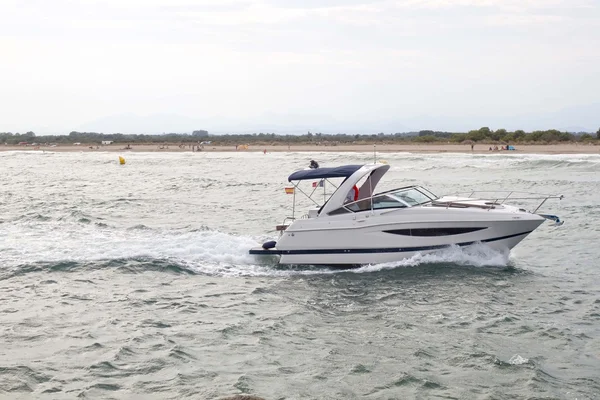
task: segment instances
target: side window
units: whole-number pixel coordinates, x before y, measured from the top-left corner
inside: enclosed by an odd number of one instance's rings
[[[386,195],[378,196],[373,198],[373,209],[398,208],[403,208],[407,206],[399,202],[395,199],[391,197]],[[371,209],[371,199],[366,199],[351,203],[346,205],[347,208],[355,212],[367,211]]]
[[[328,215],[332,216],[337,215],[349,213],[351,212],[346,209],[347,208],[342,207],[328,213]]]
[[[371,206],[371,204],[370,199],[365,199],[363,200],[359,200],[359,201],[347,204],[346,205],[347,208],[355,212],[370,210]]]

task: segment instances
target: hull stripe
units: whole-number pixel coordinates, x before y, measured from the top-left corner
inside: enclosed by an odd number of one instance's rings
[[[318,254],[357,254],[380,253],[412,252],[421,251],[442,249],[452,246],[448,244],[440,245],[413,247],[372,248],[337,249],[309,249],[279,250],[250,249],[249,253],[255,255],[295,255]],[[462,247],[472,245],[476,243],[487,243],[530,234],[533,231],[529,231],[520,233],[476,241],[464,242],[453,244]]]

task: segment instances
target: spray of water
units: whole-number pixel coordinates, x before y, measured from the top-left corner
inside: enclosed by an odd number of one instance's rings
[[[506,266],[509,252],[503,253],[483,245],[476,245],[465,248],[452,247],[433,254],[418,254],[408,259],[392,263],[369,265],[350,270],[307,266],[278,267],[276,257],[251,256],[247,253],[249,249],[268,238],[262,237],[238,236],[208,229],[190,231],[153,229],[139,226],[127,230],[78,224],[68,225],[61,222],[60,229],[53,229],[51,224],[44,223],[20,227],[12,232],[7,232],[0,249],[6,266],[15,266],[36,263],[56,263],[69,262],[88,263],[97,261],[154,259],[166,261],[195,273],[222,276],[277,276],[331,274],[343,272],[366,273],[435,263],[478,266]]]

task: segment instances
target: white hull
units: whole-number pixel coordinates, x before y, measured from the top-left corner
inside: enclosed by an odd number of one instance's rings
[[[276,248],[262,251],[256,249],[254,254],[279,254],[281,264],[369,264],[399,261],[420,254],[432,253],[453,245],[465,246],[481,242],[495,249],[511,249],[542,223],[545,219],[537,215],[521,211],[516,208],[506,206],[502,210],[466,209],[448,209],[441,207],[420,207],[391,211],[376,212],[350,219],[345,215],[330,218],[326,220],[310,219],[299,220],[290,225],[278,242]],[[409,236],[390,232],[406,232],[406,230],[457,229],[480,228],[471,232],[439,236]]]
[[[453,243],[441,248],[427,250],[393,252],[346,253],[346,254],[304,254],[280,255],[279,264],[311,265],[355,265],[374,264],[396,262],[411,258],[418,254],[422,255],[435,253],[456,244]],[[502,250],[511,249],[527,236],[526,234],[514,237],[485,243],[488,247],[498,250]]]

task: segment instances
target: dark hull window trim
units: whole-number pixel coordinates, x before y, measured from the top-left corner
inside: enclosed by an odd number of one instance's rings
[[[459,227],[455,228],[447,227],[440,228],[425,228],[409,229],[387,230],[383,232],[387,233],[408,236],[430,237],[441,236],[447,236],[468,233],[486,229],[485,227]]]
[[[331,216],[343,214],[349,213],[352,211],[350,211],[344,207],[341,207],[327,214]]]
[[[395,248],[375,248],[341,249],[313,249],[283,250],[271,249],[267,250],[261,249],[251,249],[248,254],[259,255],[295,255],[318,254],[354,254],[377,253],[395,253],[434,250],[451,247],[450,243],[445,245],[440,245],[413,247]],[[478,241],[463,242],[453,244],[461,247],[475,244],[479,242],[486,243],[513,238],[530,234],[532,231],[525,232],[499,237],[491,238]]]

